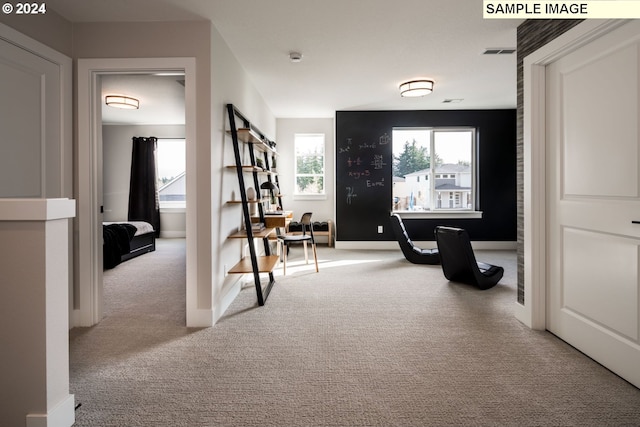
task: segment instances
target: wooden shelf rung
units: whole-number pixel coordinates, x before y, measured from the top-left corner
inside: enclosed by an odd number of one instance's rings
[[[250,173],[255,172],[259,174],[268,175],[275,175],[278,173],[277,172],[269,170],[264,169],[257,166],[246,165],[242,165],[241,167],[244,172]],[[234,165],[226,165],[228,166],[224,166],[228,169],[234,169],[238,168]]]
[[[245,143],[251,143],[253,144],[262,143],[262,138],[261,140],[260,135],[251,129],[245,128],[238,128],[237,131],[237,136],[239,140]],[[231,130],[226,132],[231,133]]]
[[[268,236],[273,233],[275,229],[273,228],[265,228],[265,229],[258,231],[254,231],[252,234],[254,238],[263,238]],[[246,231],[242,230],[235,233],[229,236],[229,238],[247,238],[247,234]]]
[[[272,272],[279,259],[278,255],[271,255],[267,256],[261,256],[257,257],[257,261],[258,271],[261,273],[267,273]],[[252,273],[253,269],[251,261],[251,258],[247,256],[243,258],[227,272],[233,274],[241,274]]]

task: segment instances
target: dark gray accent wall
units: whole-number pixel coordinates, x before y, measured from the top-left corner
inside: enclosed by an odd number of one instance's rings
[[[519,303],[524,304],[524,211],[523,207],[524,183],[523,164],[524,166],[523,149],[523,59],[527,56],[575,26],[583,20],[527,20],[518,27],[517,34],[517,234],[518,248],[517,255],[518,277],[518,288],[517,299]]]
[[[408,219],[404,221],[411,238],[418,241],[434,241],[434,226],[445,225],[466,228],[474,241],[503,241],[512,242],[516,240],[516,110],[439,110],[383,111],[337,111],[336,117],[336,241],[395,241],[389,218],[392,196],[392,154],[391,135],[394,127],[444,127],[467,126],[476,128],[478,160],[478,207],[483,212],[482,219]],[[378,233],[378,226],[383,227],[383,233]]]

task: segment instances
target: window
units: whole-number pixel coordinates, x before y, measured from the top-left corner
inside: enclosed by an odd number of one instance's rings
[[[409,212],[422,211],[428,212],[445,211],[474,211],[476,198],[475,159],[475,128],[439,128],[405,129],[393,129],[392,137],[393,149],[393,211]]]
[[[157,140],[157,149],[156,153],[157,165],[157,184],[159,196],[160,207],[165,208],[169,207],[180,208],[186,207],[186,148],[184,139],[173,139],[163,138]]]
[[[295,152],[295,185],[294,196],[325,196],[324,180],[325,164],[325,134],[295,134],[294,138]]]

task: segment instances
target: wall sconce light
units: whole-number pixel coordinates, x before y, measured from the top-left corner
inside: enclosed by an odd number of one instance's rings
[[[131,97],[119,95],[107,95],[105,98],[106,105],[113,107],[127,109],[139,109],[139,100]]]
[[[433,91],[434,81],[430,80],[422,79],[420,80],[415,80],[409,81],[402,83],[399,87],[402,97],[420,97],[429,94]]]

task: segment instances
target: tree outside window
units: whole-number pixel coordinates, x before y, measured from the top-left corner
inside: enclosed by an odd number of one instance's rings
[[[295,195],[325,195],[324,181],[325,161],[325,134],[296,134],[294,138],[295,150]]]

